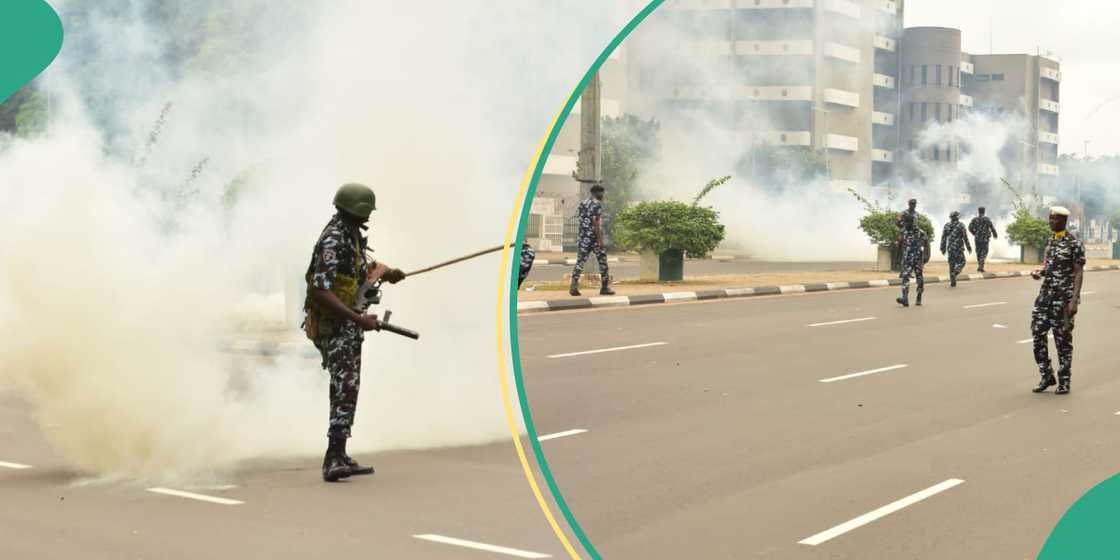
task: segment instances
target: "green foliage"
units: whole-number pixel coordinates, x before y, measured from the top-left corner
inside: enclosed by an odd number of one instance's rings
[[[754,183],[770,191],[781,192],[791,188],[799,187],[825,176],[827,172],[827,166],[824,159],[808,148],[793,146],[779,146],[763,143],[750,148],[739,162],[738,171],[741,176],[751,177]]]
[[[1007,237],[1011,242],[1019,245],[1036,247],[1040,248],[1045,246],[1052,233],[1048,221],[1037,217],[1026,207],[1020,207],[1015,211],[1014,220],[1007,226]]]
[[[712,191],[716,188],[724,184],[731,179],[731,176],[724,176],[708,182],[705,186],[695,198],[693,202],[693,206],[698,205],[699,201],[709,194]]]
[[[719,223],[719,215],[715,210],[675,201],[652,201],[639,203],[620,212],[615,222],[614,234],[616,243],[625,250],[640,252],[650,251],[660,253],[670,249],[684,250],[690,257],[701,258],[710,253],[725,238],[724,226]]]
[[[1109,223],[1112,228],[1120,230],[1120,209],[1116,209],[1113,213],[1109,219]]]
[[[42,132],[46,129],[48,118],[47,98],[45,92],[38,88],[34,81],[19,90],[0,105],[0,130],[26,137]]]
[[[602,124],[602,179],[608,190],[604,203],[604,212],[609,217],[615,216],[635,199],[637,192],[637,179],[641,170],[650,166],[660,156],[660,144],[658,138],[660,125],[655,119],[645,120],[630,114],[625,114],[618,117],[604,117]]]
[[[851,188],[847,190],[863,205],[867,213],[860,219],[859,227],[868,237],[873,244],[881,246],[895,248],[900,232],[897,221],[899,213],[881,207],[873,203]],[[935,230],[929,218],[919,213],[917,219],[917,226],[924,231],[932,242],[935,237]]]

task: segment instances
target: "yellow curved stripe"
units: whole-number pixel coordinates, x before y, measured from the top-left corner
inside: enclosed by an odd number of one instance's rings
[[[522,443],[515,418],[513,404],[510,397],[510,387],[506,367],[506,359],[503,328],[507,311],[504,305],[507,296],[512,297],[509,290],[510,280],[506,272],[510,261],[510,246],[514,239],[515,229],[535,168],[542,157],[548,138],[557,124],[560,115],[558,113],[545,135],[521,183],[517,199],[507,229],[501,261],[501,270],[498,294],[497,317],[497,343],[499,372],[503,404],[516,451],[525,475],[534,496],[553,531],[573,560],[581,560],[581,557],[555,518],[536,480]]]

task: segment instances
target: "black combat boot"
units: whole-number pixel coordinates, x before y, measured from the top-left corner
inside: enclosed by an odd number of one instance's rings
[[[578,278],[573,277],[570,285],[569,294],[576,297],[580,296],[581,294],[578,288]]]
[[[957,276],[955,275],[951,275],[950,280],[950,287],[956,287],[957,285]]]
[[[344,462],[349,469],[351,475],[370,475],[374,474],[375,470],[373,467],[362,466],[355,460],[349,456],[346,450],[346,440],[343,440],[341,451],[341,456]]]
[[[1059,379],[1057,388],[1054,394],[1062,395],[1070,393],[1070,378],[1067,377]]]
[[[615,293],[610,287],[608,282],[603,282],[600,291],[600,295],[615,295]]]
[[[322,471],[324,481],[331,482],[336,482],[351,475],[351,470],[347,465],[342,454],[345,443],[345,438],[333,436],[329,438],[329,444],[324,459]]]
[[[916,296],[916,299],[915,304],[918,306],[922,306],[922,300],[923,294],[922,292],[918,292]]]
[[[897,303],[904,307],[909,307],[909,301],[908,296],[909,292],[908,289],[903,289],[902,296],[896,299]]]
[[[1052,374],[1048,374],[1045,376],[1043,376],[1039,383],[1031,392],[1037,393],[1041,393],[1045,391],[1050,387],[1056,384],[1057,382],[1055,378]],[[1067,392],[1068,390],[1068,383],[1067,385]]]

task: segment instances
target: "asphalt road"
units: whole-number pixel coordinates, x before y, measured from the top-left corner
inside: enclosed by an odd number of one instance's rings
[[[542,444],[564,496],[603,558],[959,559],[1034,558],[1062,514],[1083,492],[1120,470],[1120,386],[1114,324],[1120,316],[1120,272],[1088,273],[1076,331],[1072,395],[1031,394],[1038,377],[1028,340],[1030,309],[1038,284],[1027,277],[928,287],[925,307],[900,309],[895,288],[528,315],[519,317],[522,358],[529,401],[539,433],[588,430]],[[588,354],[582,352],[621,347],[627,349]]]
[[[459,559],[566,557],[558,539],[553,535],[529,490],[510,442],[469,448],[390,453],[356,458],[377,467],[377,474],[336,484],[322,483],[319,472],[320,457],[250,464],[226,481],[235,487],[177,487],[171,489],[242,503],[225,504],[150,492],[148,484],[127,481],[89,485],[50,449],[23,404],[0,395],[0,558],[7,560],[104,560],[231,558],[307,559],[332,558]],[[428,534],[518,550],[522,556],[415,538]]]

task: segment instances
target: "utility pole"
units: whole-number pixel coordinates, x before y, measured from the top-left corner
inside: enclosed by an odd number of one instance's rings
[[[581,109],[580,148],[575,179],[579,184],[580,196],[581,200],[588,197],[591,186],[602,179],[601,174],[601,113],[600,109],[601,95],[601,81],[597,72],[591,79],[584,91],[581,98]]]

